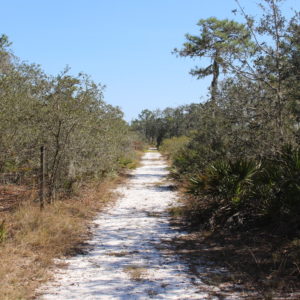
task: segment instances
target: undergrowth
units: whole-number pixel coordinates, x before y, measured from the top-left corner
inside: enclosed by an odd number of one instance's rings
[[[285,145],[275,156],[249,159],[238,158],[232,159],[222,158],[208,163],[203,167],[189,155],[188,148],[178,154],[173,163],[174,177],[184,191],[183,198],[183,205],[172,209],[173,216],[184,218],[192,231],[199,232],[211,231],[214,238],[209,238],[207,242],[217,244],[221,247],[226,255],[222,256],[222,261],[227,264],[234,271],[238,270],[245,274],[261,288],[264,293],[289,292],[300,290],[299,280],[300,276],[300,245],[299,241],[300,227],[300,149]],[[198,166],[192,170],[183,166],[193,164]]]
[[[107,181],[100,184],[91,184],[82,189],[79,195],[59,201],[47,206],[41,211],[38,205],[29,200],[24,202],[20,207],[13,212],[6,213],[2,213],[0,217],[6,221],[0,226],[0,251],[1,255],[0,266],[0,276],[1,280],[0,291],[0,298],[4,300],[29,299],[33,298],[33,291],[43,282],[49,279],[49,269],[53,264],[53,259],[76,253],[80,249],[80,245],[87,236],[89,228],[89,223],[92,217],[105,206],[108,201],[112,200],[113,195],[110,191],[115,182],[111,181]]]

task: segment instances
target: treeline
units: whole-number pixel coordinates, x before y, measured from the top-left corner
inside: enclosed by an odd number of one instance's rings
[[[139,114],[138,119],[133,120],[131,124],[132,129],[140,133],[146,140],[150,144],[160,147],[162,141],[168,138],[177,137],[185,135],[189,135],[198,126],[199,112],[201,105],[197,104],[191,104],[172,108],[167,108],[163,110],[159,110],[151,111],[147,109],[144,110]]]
[[[154,143],[172,158],[172,175],[185,185],[190,198],[188,215],[193,222],[215,228],[236,227],[273,222],[277,224],[285,223],[289,224],[288,230],[294,234],[299,231],[300,211],[300,72],[300,34],[299,13],[288,19],[282,14],[278,0],[262,0],[260,4],[262,8],[262,17],[258,21],[247,14],[240,5],[238,11],[245,17],[245,23],[211,18],[199,21],[199,35],[186,35],[186,41],[181,49],[175,49],[174,53],[179,56],[203,59],[203,63],[210,61],[206,66],[193,69],[190,73],[199,79],[211,75],[210,99],[204,103],[189,105],[157,111],[144,110],[132,124],[133,128],[144,134],[150,143]]]
[[[104,102],[103,97],[103,86],[92,81],[86,74],[70,75],[67,68],[56,76],[51,76],[44,73],[39,66],[22,62],[12,53],[7,36],[1,35],[0,41],[0,177],[5,179],[5,174],[13,174],[16,181],[20,180],[25,184],[37,186],[39,181],[40,165],[40,148],[45,147],[45,171],[48,198],[52,198],[59,192],[66,192],[71,191],[74,184],[90,180],[101,178],[118,171],[124,161],[132,159],[135,136],[129,129],[128,125],[123,119],[123,114],[118,107],[114,107]]]

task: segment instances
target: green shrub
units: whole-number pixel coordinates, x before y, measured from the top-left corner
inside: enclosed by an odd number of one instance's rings
[[[263,213],[275,217],[280,215],[291,216],[291,215],[299,217],[300,213],[300,148],[294,149],[289,146],[285,146],[281,154],[269,160],[265,161],[262,172],[258,179],[258,183],[255,190],[255,196],[261,200]]]
[[[217,214],[225,207],[228,207],[227,217],[236,213],[243,214],[246,219],[259,218],[263,217],[276,223],[283,222],[298,225],[300,214],[300,150],[286,145],[280,153],[268,159],[264,159],[262,163],[254,160],[239,159],[234,161],[230,160],[222,160],[212,163],[201,172],[196,172],[190,176],[187,192],[194,196],[194,202],[204,202],[209,206],[213,206],[215,213],[210,215]],[[206,209],[202,204],[199,209]],[[223,217],[222,222],[226,221]]]
[[[229,201],[233,204],[238,204],[248,196],[254,183],[254,176],[260,168],[260,164],[254,161],[248,160],[243,160],[229,161],[223,160],[214,163],[207,167],[203,173],[196,174],[190,178],[190,184],[188,190],[191,193],[195,195],[209,195],[214,198],[225,199]]]
[[[136,167],[137,163],[137,161],[131,158],[127,157],[121,157],[120,159],[119,157],[118,163],[119,161],[119,166],[122,168],[134,169]]]
[[[186,136],[182,136],[178,137],[173,137],[169,139],[165,139],[160,147],[160,151],[167,155],[167,156],[173,160],[179,153],[181,151],[182,151],[189,142],[190,140],[190,138]]]

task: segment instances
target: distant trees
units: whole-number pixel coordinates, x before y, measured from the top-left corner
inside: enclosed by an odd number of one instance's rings
[[[169,107],[163,110],[158,110],[151,111],[146,109],[142,111],[139,115],[137,119],[133,120],[131,126],[133,130],[137,131],[144,136],[148,143],[153,144],[159,147],[164,139],[173,137],[177,137],[187,134],[196,128],[196,124],[198,124],[198,113],[200,109],[201,105],[199,104],[192,104],[190,105],[182,106],[175,108],[171,108]]]

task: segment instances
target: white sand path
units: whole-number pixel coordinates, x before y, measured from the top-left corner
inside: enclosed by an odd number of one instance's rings
[[[88,242],[92,247],[88,254],[77,256],[63,260],[69,267],[56,270],[53,281],[42,287],[41,291],[44,295],[39,299],[50,300],[59,300],[76,299],[80,300],[99,299],[220,299],[211,295],[209,287],[188,273],[188,267],[175,255],[165,250],[162,241],[169,240],[180,233],[169,225],[167,210],[169,206],[175,203],[177,195],[175,191],[169,188],[166,178],[168,173],[165,162],[157,151],[151,151],[144,155],[141,166],[132,172],[131,177],[126,184],[117,189],[121,195],[115,205],[99,215],[95,222],[95,227],[93,231],[92,239]],[[232,295],[225,299],[241,299],[237,296]],[[212,286],[211,291],[215,290]]]

